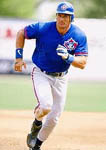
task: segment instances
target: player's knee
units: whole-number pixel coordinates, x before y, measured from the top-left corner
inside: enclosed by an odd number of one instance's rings
[[[52,115],[49,119],[48,117],[49,124],[52,124],[50,125],[55,126],[58,122],[62,112],[60,111],[55,111],[57,112],[53,111],[52,114]]]
[[[51,107],[49,106],[47,107],[39,107],[35,110],[35,114],[37,118],[42,118],[48,114],[51,110]]]
[[[51,126],[55,126],[58,122],[59,118],[54,116],[50,118],[49,123]]]
[[[38,112],[38,117],[41,118],[47,115],[47,114],[52,110],[48,108],[46,109],[47,108],[43,108],[39,111]]]
[[[50,104],[46,104],[43,108],[42,106],[42,110],[44,117],[46,115],[51,111],[52,107]]]
[[[44,108],[42,109],[43,113],[44,116],[48,114],[51,110],[51,108]]]

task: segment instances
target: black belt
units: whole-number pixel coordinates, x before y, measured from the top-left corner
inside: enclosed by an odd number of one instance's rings
[[[68,70],[64,72],[47,72],[41,69],[40,69],[42,72],[48,75],[56,77],[61,77],[67,74],[68,72]]]

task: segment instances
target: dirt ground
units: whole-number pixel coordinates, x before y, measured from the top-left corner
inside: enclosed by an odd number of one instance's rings
[[[52,133],[42,146],[42,150],[106,150],[106,113],[86,113],[68,112],[64,112],[61,117],[58,124]],[[30,129],[30,127],[34,117],[33,111],[5,111],[0,110],[0,150],[28,150],[28,149],[26,145],[26,136]]]

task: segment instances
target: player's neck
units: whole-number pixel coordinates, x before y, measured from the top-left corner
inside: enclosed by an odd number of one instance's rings
[[[61,28],[56,24],[57,31],[62,35],[66,34],[69,29],[70,29],[71,25],[71,24],[66,28]]]

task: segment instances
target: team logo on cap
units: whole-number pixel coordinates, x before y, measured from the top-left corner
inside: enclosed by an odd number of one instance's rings
[[[68,8],[67,5],[66,6],[65,4],[61,6],[62,11],[63,10],[66,10]]]

